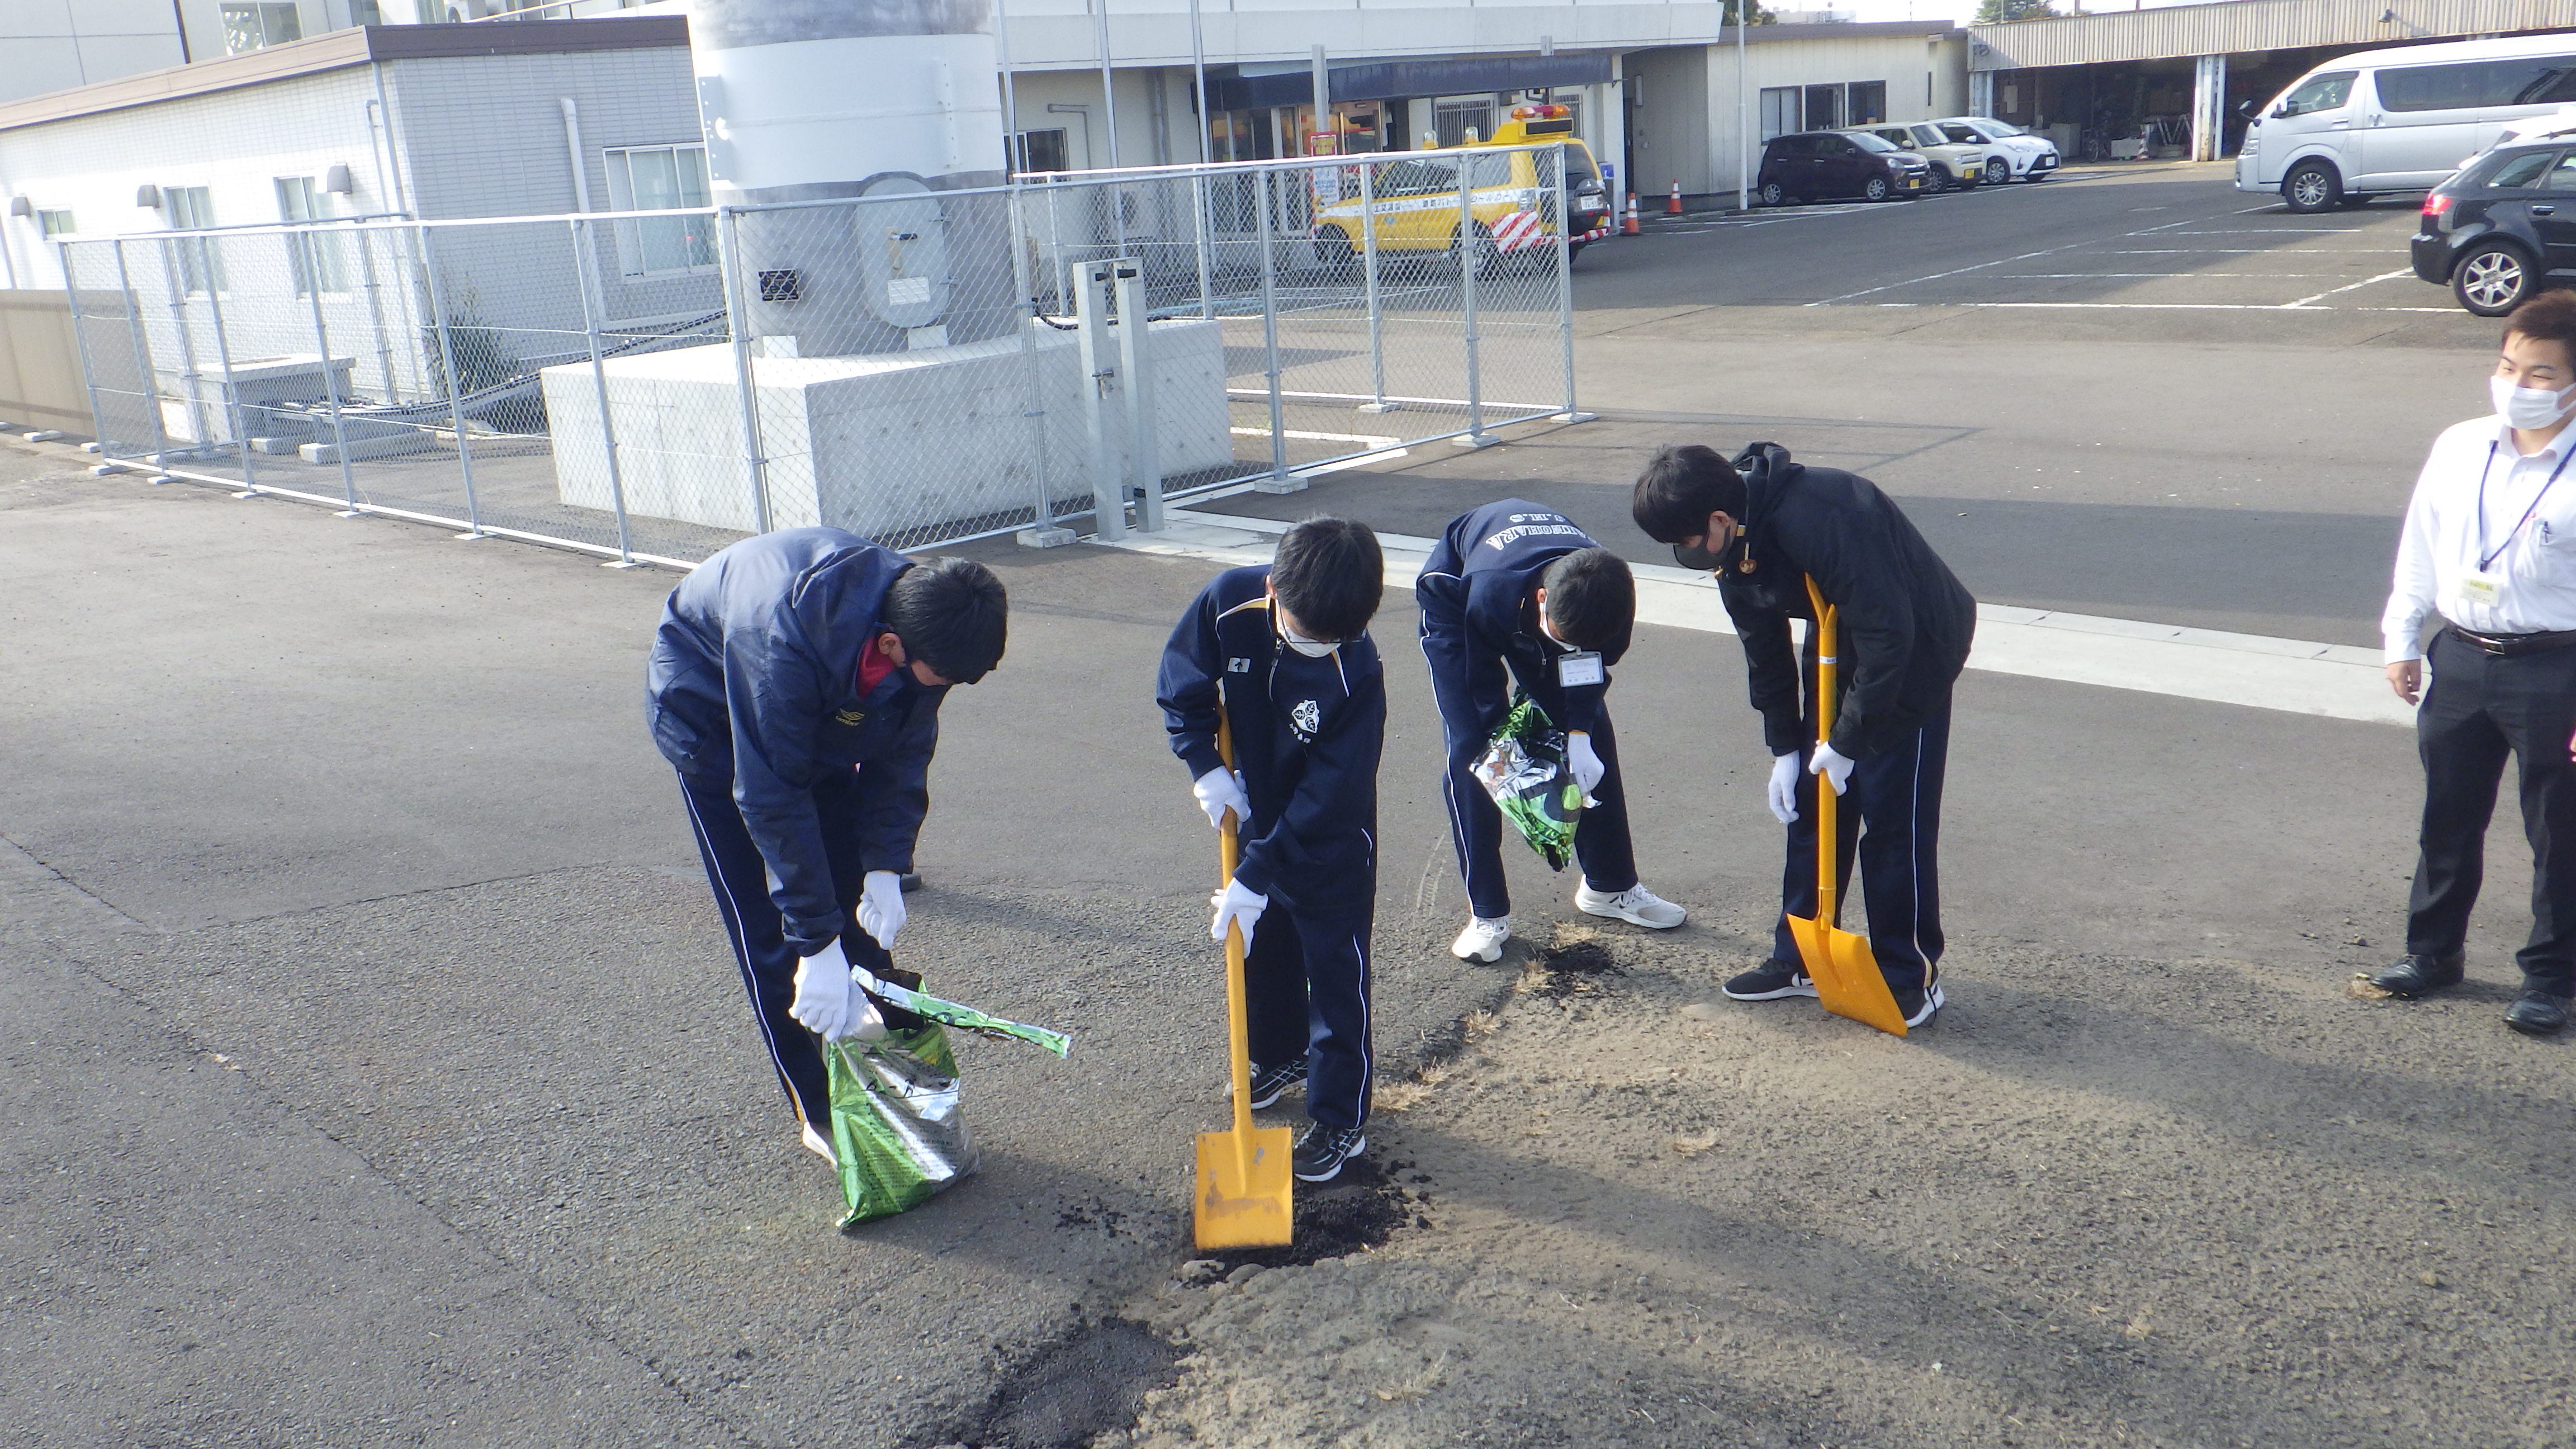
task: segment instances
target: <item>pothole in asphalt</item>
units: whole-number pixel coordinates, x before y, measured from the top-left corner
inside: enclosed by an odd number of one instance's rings
[[[1379,1155],[1364,1155],[1346,1165],[1334,1181],[1322,1184],[1297,1183],[1295,1188],[1292,1243],[1283,1246],[1226,1250],[1206,1255],[1228,1270],[1247,1263],[1269,1267],[1302,1266],[1384,1245],[1397,1229],[1416,1222],[1421,1215],[1413,1193],[1395,1181],[1395,1174],[1414,1167],[1412,1162],[1392,1162]]]
[[[1009,1371],[980,1411],[910,1443],[986,1449],[1081,1449],[1102,1432],[1132,1426],[1142,1411],[1144,1393],[1176,1383],[1180,1350],[1131,1319],[1112,1317],[1084,1323]]]
[[[1594,991],[1604,977],[1625,974],[1606,945],[1597,939],[1578,937],[1540,950],[1531,963],[1523,989],[1532,994],[1557,998]]]

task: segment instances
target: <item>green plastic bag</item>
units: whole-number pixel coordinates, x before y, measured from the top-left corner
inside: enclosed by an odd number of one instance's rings
[[[1534,700],[1521,695],[1492,736],[1472,770],[1506,817],[1552,869],[1561,871],[1572,857],[1575,831],[1583,805],[1583,793],[1566,767],[1566,733],[1555,726]]]
[[[919,991],[917,975],[888,972],[879,980],[878,1000],[894,1008],[887,1037],[873,1043],[850,1039],[825,1045],[834,1150],[847,1211],[838,1224],[843,1229],[911,1209],[975,1171],[981,1159],[962,1118],[960,1084],[947,1033],[951,1026],[1002,1039],[1027,1041],[1063,1057],[1071,1044],[1065,1034],[1006,1020]]]

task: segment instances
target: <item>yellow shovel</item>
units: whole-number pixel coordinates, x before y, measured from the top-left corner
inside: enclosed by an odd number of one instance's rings
[[[1292,1238],[1292,1134],[1288,1128],[1255,1128],[1251,1117],[1246,975],[1246,942],[1239,922],[1229,923],[1226,944],[1230,1063],[1234,1123],[1231,1130],[1198,1135],[1194,1224],[1196,1245],[1200,1250],[1289,1244]],[[1220,833],[1222,883],[1231,884],[1238,860],[1237,819],[1229,809]],[[1234,763],[1230,729],[1221,716],[1218,742],[1222,760],[1230,771]]]
[[[1837,796],[1830,783],[1819,774],[1814,789],[1820,864],[1815,918],[1789,917],[1788,925],[1825,1010],[1903,1038],[1908,1030],[1865,936],[1838,929],[1838,866]],[[1834,710],[1838,636],[1836,611],[1825,604],[1812,576],[1806,582],[1817,623],[1818,663],[1816,698],[1819,745],[1830,738]]]

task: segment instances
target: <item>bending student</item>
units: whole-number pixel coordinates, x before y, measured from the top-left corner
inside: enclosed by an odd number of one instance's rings
[[[1937,837],[1954,682],[1964,666],[1975,627],[1975,601],[1890,499],[1867,479],[1839,470],[1804,467],[1777,445],[1757,442],[1731,463],[1704,445],[1666,446],[1652,458],[1635,485],[1631,511],[1641,530],[1672,547],[1681,567],[1712,571],[1744,647],[1751,696],[1775,759],[1766,799],[1775,818],[1788,827],[1782,915],[1769,961],[1724,983],[1725,994],[1745,1001],[1814,996],[1787,920],[1815,915],[1818,849],[1813,822],[1815,778],[1857,798],[1858,810],[1839,812],[1839,871],[1847,877],[1856,832],[1872,950],[1908,1027],[1926,1022],[1943,1004],[1937,969],[1944,945],[1938,906]],[[1809,628],[1803,663],[1791,646],[1790,619],[1814,617],[1805,582],[1811,577],[1840,620],[1840,692],[1829,741],[1804,755],[1816,735],[1813,705],[1817,633]]]
[[[647,709],[656,746],[677,771],[698,844],[758,1023],[808,1149],[833,1160],[825,1063],[814,1038],[883,1035],[880,1009],[853,981],[853,966],[880,974],[906,917],[901,888],[927,807],[926,773],[937,742],[939,708],[950,685],[977,683],[1004,653],[1007,601],[1003,587],[983,565],[955,557],[922,564],[843,530],[805,527],[751,537],[711,555],[670,594],[650,658]]]
[[[1501,861],[1502,814],[1472,770],[1511,705],[1506,672],[1568,736],[1568,764],[1589,800],[1578,819],[1573,846],[1582,875],[1574,903],[1585,912],[1659,930],[1679,926],[1686,912],[1638,883],[1615,741],[1605,702],[1609,673],[1628,647],[1635,615],[1635,585],[1627,565],[1554,510],[1516,498],[1490,504],[1453,519],[1419,574],[1420,637],[1447,738],[1446,803],[1472,915],[1451,949],[1462,960],[1496,962],[1511,934],[1509,894]]]
[[[2519,1032],[2546,1036],[2564,1028],[2576,982],[2576,765],[2570,758],[2576,716],[2576,479],[2563,478],[2576,451],[2576,294],[2544,292],[2512,312],[2489,384],[2495,412],[2449,427],[2433,444],[2407,511],[2383,624],[2389,682],[2401,698],[2415,704],[2425,791],[2404,958],[2372,981],[2398,998],[2415,998],[2463,980],[2465,931],[2482,882],[2484,842],[2505,761],[2518,760],[2520,807],[2534,859],[2531,931],[2518,957],[2524,987],[2502,1019]],[[2433,623],[2430,689],[2425,689],[2422,631]]]
[[[1293,1149],[1293,1172],[1304,1181],[1326,1181],[1364,1151],[1371,1102],[1370,955],[1375,889],[1376,778],[1384,739],[1386,700],[1381,660],[1366,630],[1383,597],[1383,562],[1374,533],[1354,521],[1326,518],[1301,522],[1281,537],[1272,565],[1228,569],[1202,590],[1168,637],[1156,689],[1173,750],[1191,769],[1194,795],[1214,827],[1234,811],[1242,850],[1233,880],[1216,899],[1211,935],[1221,942],[1234,921],[1245,935],[1251,1108],[1265,1108],[1302,1080],[1311,1126]],[[1226,769],[1218,745],[1220,719],[1230,727],[1236,770]]]

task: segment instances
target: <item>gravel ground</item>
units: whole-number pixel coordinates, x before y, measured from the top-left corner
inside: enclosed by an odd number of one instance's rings
[[[2357,1001],[2337,970],[2222,959],[2126,960],[1961,942],[1944,973],[1952,1005],[1902,1042],[1824,1015],[1812,1002],[1732,1003],[1715,986],[1757,955],[1755,918],[1665,936],[1559,926],[1554,971],[1533,963],[1452,1061],[1392,1090],[1371,1135],[1382,1195],[1400,1194],[1407,1221],[1378,1248],[1304,1266],[1187,1265],[1133,1311],[1188,1352],[1123,1444],[1278,1445],[2374,1445],[2567,1443],[2569,1160],[2564,1049],[2515,1038],[2496,1023],[2501,987],[2425,1005]]]

